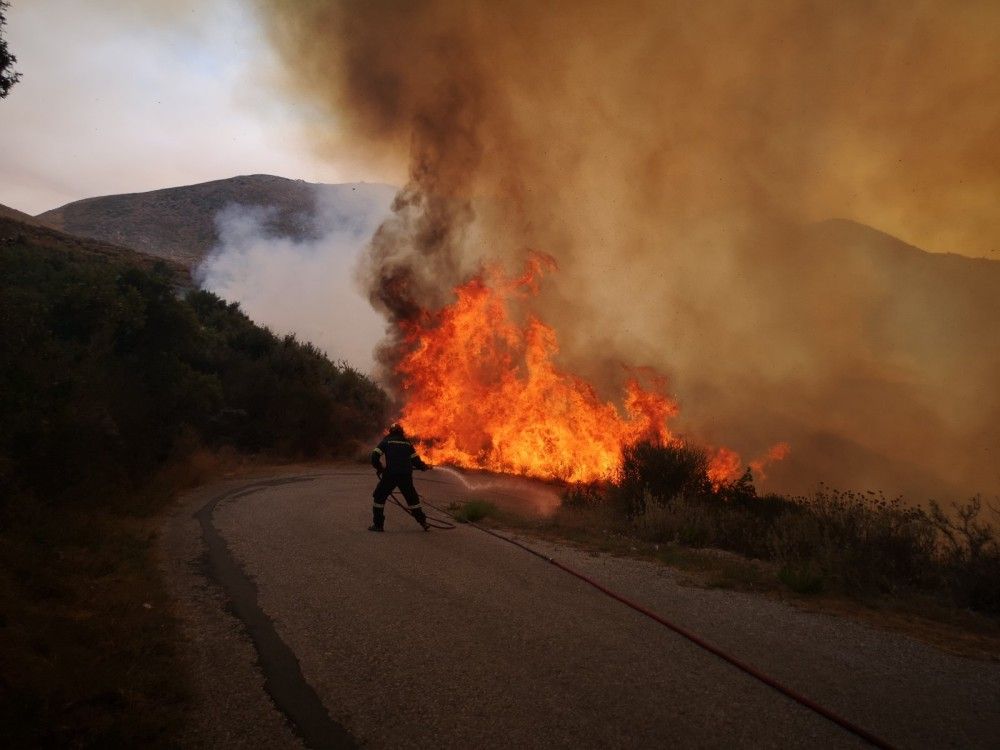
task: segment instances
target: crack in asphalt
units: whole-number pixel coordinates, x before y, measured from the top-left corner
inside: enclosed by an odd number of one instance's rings
[[[304,678],[296,655],[277,633],[272,619],[268,617],[259,604],[257,587],[233,556],[220,532],[213,523],[213,512],[221,502],[245,497],[268,487],[315,480],[319,475],[304,475],[277,479],[260,481],[231,490],[209,501],[193,515],[200,523],[207,550],[207,576],[219,585],[227,596],[232,613],[244,624],[256,651],[266,691],[306,746],[318,750],[339,750],[359,747],[358,742],[342,725],[332,719],[316,692]]]

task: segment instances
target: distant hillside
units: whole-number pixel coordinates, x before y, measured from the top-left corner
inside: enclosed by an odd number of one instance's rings
[[[221,210],[236,205],[274,211],[265,225],[268,231],[298,239],[315,238],[319,231],[314,220],[318,204],[349,222],[359,206],[375,202],[387,205],[395,191],[391,186],[363,183],[333,185],[312,183],[267,175],[251,175],[147,192],[88,198],[42,213],[35,218],[68,233],[134,248],[147,254],[169,259],[194,269],[217,241],[216,217]]]
[[[791,456],[768,471],[774,487],[787,491],[806,491],[821,480],[838,486],[906,492],[910,497],[959,497],[965,493],[1000,494],[1000,265],[996,260],[927,252],[868,226],[845,220],[832,220],[804,227],[794,243],[755,245],[733,270],[742,285],[729,298],[712,300],[713,310],[734,323],[728,336],[696,350],[673,380],[684,404],[703,405],[712,422],[688,428],[725,445],[733,425],[752,425],[757,442],[780,439],[792,444]]]

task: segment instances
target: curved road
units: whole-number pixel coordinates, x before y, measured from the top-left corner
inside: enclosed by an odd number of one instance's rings
[[[373,475],[360,466],[341,466],[221,482],[188,494],[167,522],[162,539],[163,564],[188,635],[183,651],[199,698],[182,741],[189,747],[346,747],[499,748],[522,747],[860,747],[864,742],[657,624],[530,554],[467,526],[425,534],[400,509],[387,508],[387,534],[367,533]],[[948,655],[927,645],[837,618],[802,612],[763,597],[680,586],[673,572],[655,564],[588,554],[527,539],[529,544],[684,626],[899,747],[996,748],[1000,742],[1000,664]],[[437,505],[477,497],[504,503],[550,504],[554,498],[528,484],[470,491],[448,472],[417,475],[418,488]]]

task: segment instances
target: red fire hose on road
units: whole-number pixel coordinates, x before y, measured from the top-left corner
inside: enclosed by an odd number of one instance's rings
[[[436,518],[429,516],[425,513],[427,525],[433,528],[443,530],[451,530],[455,528],[455,524],[440,518]],[[390,492],[388,498],[397,506],[413,517],[414,514],[411,509],[397,498],[394,492]],[[448,512],[434,506],[430,506],[450,517],[452,517]],[[420,496],[422,503],[424,502],[423,496]]]
[[[520,548],[586,583],[606,595],[642,614],[669,629],[803,706],[831,721],[875,747],[885,750],[894,750],[894,746],[874,734],[787,686],[758,669],[703,639],[694,633],[672,622],[634,601],[604,586],[588,576],[512,538],[470,521],[466,523],[476,529]],[[430,503],[421,495],[420,501],[455,520],[453,515],[446,510]],[[436,519],[435,520],[448,526],[435,526],[435,528],[455,528],[455,524]],[[408,512],[408,508],[390,493],[394,503]]]

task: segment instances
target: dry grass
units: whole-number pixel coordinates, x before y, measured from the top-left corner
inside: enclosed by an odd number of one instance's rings
[[[166,465],[143,493],[91,503],[84,509],[55,508],[25,501],[6,511],[0,529],[0,685],[0,726],[4,727],[4,747],[172,747],[190,696],[178,653],[181,633],[154,554],[161,510],[179,492],[230,472],[273,471],[273,466],[226,449],[218,452],[195,450],[185,462]]]
[[[54,515],[42,511],[26,514],[0,532],[0,661],[4,666],[0,679],[0,722],[5,728],[5,747],[166,747],[181,717],[186,694],[183,677],[175,657],[179,631],[152,555],[155,524],[150,518],[130,518],[104,512],[64,512]]]

